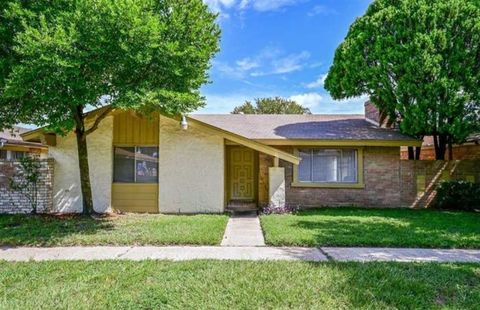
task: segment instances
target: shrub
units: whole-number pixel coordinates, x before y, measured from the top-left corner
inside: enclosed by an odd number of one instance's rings
[[[480,185],[473,183],[465,181],[444,181],[438,186],[437,191],[437,195],[434,204],[435,207],[443,209],[452,209],[467,210],[472,211],[476,209],[480,209]]]

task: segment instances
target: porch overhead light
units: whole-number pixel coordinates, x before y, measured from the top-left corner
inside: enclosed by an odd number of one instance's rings
[[[0,148],[3,148],[8,141],[8,140],[3,138],[1,139],[0,140]]]
[[[185,115],[182,115],[182,119],[180,124],[182,129],[185,130],[189,129],[188,128],[188,123],[186,118]]]

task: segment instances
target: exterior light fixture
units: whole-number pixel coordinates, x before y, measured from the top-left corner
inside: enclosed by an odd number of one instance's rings
[[[0,148],[3,148],[6,144],[8,141],[8,140],[3,138],[1,139],[0,140]]]
[[[180,124],[182,129],[185,130],[189,129],[188,128],[188,123],[186,118],[185,115],[182,115],[182,119]]]

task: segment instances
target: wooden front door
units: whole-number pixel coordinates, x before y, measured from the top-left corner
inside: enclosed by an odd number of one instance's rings
[[[255,151],[244,147],[230,147],[229,165],[230,187],[230,200],[255,201]]]

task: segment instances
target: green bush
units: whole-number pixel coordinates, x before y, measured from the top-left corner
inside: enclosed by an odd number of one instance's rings
[[[473,183],[465,181],[444,181],[438,186],[436,199],[434,204],[436,208],[447,209],[455,209],[472,211],[480,208],[480,185]]]

